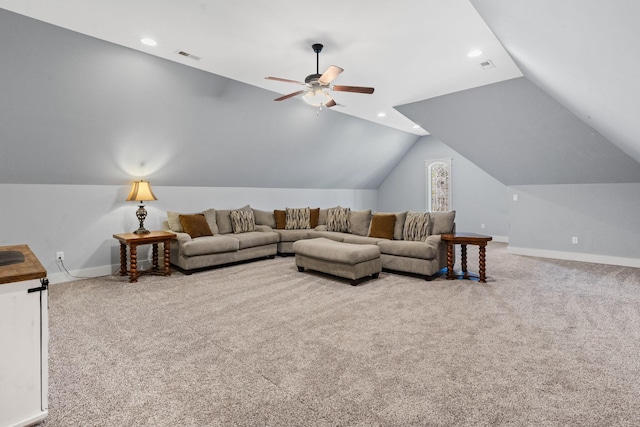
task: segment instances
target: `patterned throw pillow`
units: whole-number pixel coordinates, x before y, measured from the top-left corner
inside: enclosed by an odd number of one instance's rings
[[[230,212],[230,214],[233,231],[235,234],[247,232],[255,231],[255,219],[254,215],[253,210],[248,210],[243,209],[239,210],[234,210]]]
[[[212,236],[213,234],[205,218],[204,214],[193,214],[191,215],[179,215],[179,220],[185,233],[189,234],[193,238],[204,236]]]
[[[285,229],[291,230],[294,229],[310,229],[310,210],[307,206],[307,208],[286,208]]]
[[[430,219],[429,213],[425,213],[411,212],[410,210],[407,214],[404,226],[403,237],[405,241],[425,241],[429,235],[430,227],[429,223]]]
[[[350,228],[350,208],[343,208],[339,206],[328,210],[327,217],[327,231],[348,232]]]

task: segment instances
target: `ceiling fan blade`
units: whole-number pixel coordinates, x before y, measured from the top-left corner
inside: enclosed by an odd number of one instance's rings
[[[275,77],[268,76],[270,77],[265,77],[265,79],[273,80],[278,81],[296,84],[305,85],[305,83],[303,82],[287,79]]]
[[[332,99],[324,105],[326,108],[330,108],[336,105],[337,105],[335,101]]]
[[[306,91],[302,90],[300,91],[299,91],[282,96],[278,98],[274,99],[274,101],[282,101],[296,96],[301,94],[305,92]]]
[[[374,92],[374,88],[369,87],[349,86],[338,86],[336,85],[331,88],[335,91],[354,92],[356,93],[371,94]]]
[[[325,72],[318,80],[318,82],[325,85],[328,84],[334,79],[341,73],[344,71],[342,68],[332,65]]]

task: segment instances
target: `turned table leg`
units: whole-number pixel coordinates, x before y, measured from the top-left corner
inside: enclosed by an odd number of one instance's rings
[[[137,281],[137,246],[133,244],[130,247],[130,270],[129,268],[130,283],[138,282]]]
[[[467,261],[467,245],[465,244],[461,244],[461,265],[463,274],[465,278],[468,278]]]
[[[157,271],[159,267],[158,262],[158,243],[154,243],[152,246],[152,269],[153,271]]]
[[[124,243],[120,243],[120,275],[123,276],[127,275],[127,267],[126,250],[126,246]]]
[[[480,245],[479,250],[479,281],[482,283],[486,283],[486,261],[485,257],[486,255],[485,251],[486,247],[485,245]]]
[[[454,261],[453,263],[454,257],[454,245],[449,243],[447,243],[447,279],[452,280],[454,279]]]
[[[163,243],[164,249],[164,253],[163,257],[164,263],[164,274],[165,276],[169,276],[171,275],[170,264],[170,243],[171,242],[167,241]]]

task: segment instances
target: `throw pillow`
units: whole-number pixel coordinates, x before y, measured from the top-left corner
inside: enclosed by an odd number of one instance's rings
[[[216,220],[216,213],[215,209],[208,209],[203,212],[203,213],[211,231],[214,235],[219,233]]]
[[[408,212],[404,226],[403,238],[407,241],[425,241],[429,234],[430,229],[429,222],[429,213]]]
[[[350,216],[350,208],[343,208],[339,206],[328,210],[327,217],[327,231],[345,232],[349,232],[350,226],[349,222]]]
[[[240,233],[255,231],[255,219],[254,215],[253,210],[247,210],[241,209],[239,210],[234,210],[230,212],[230,217],[232,225],[233,233],[237,234]]]
[[[310,228],[314,229],[321,223],[319,222],[320,216],[320,208],[316,208],[314,209],[310,209]]]
[[[233,232],[233,226],[231,221],[230,214],[231,210],[216,210],[216,223],[220,234],[228,234]],[[251,210],[250,204],[235,210]]]
[[[180,215],[189,215],[204,214],[207,223],[210,229],[213,234],[218,234],[218,228],[216,224],[216,216],[215,209],[210,209],[199,213],[187,213],[181,214],[177,212],[171,211],[167,211],[167,220],[170,230],[174,232],[185,232],[180,221]]]
[[[367,236],[370,224],[371,214],[371,210],[365,210],[363,211],[351,211],[349,218],[349,233],[362,236]]]
[[[439,234],[444,234],[453,232],[454,223],[455,217],[455,210],[448,212],[430,212],[430,218],[432,223],[431,230],[430,234],[434,235]]]
[[[394,239],[394,230],[396,222],[396,214],[374,214],[371,220],[371,224],[370,229],[368,235],[370,237],[382,238],[392,240]]]
[[[286,211],[282,210],[274,210],[274,214],[276,225],[276,229],[285,229],[286,223]]]
[[[204,214],[195,214],[191,215],[179,215],[179,219],[182,226],[183,230],[193,238],[204,236],[212,236],[213,234],[209,227],[205,218]]]
[[[295,229],[310,229],[310,208],[286,208],[285,223],[285,228],[290,230]]]

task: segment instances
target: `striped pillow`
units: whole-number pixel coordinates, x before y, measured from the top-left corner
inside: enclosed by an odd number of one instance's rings
[[[307,206],[307,208],[286,208],[285,229],[310,229],[310,210]]]
[[[430,217],[429,213],[425,213],[411,212],[410,210],[407,214],[403,232],[403,239],[406,241],[426,241],[426,239],[429,235],[430,225]]]
[[[350,226],[350,208],[343,208],[339,206],[328,210],[327,217],[327,231],[345,232],[349,232]]]
[[[237,234],[240,233],[255,231],[255,219],[254,215],[253,210],[240,209],[242,210],[234,210],[230,212],[230,216],[233,233]]]

